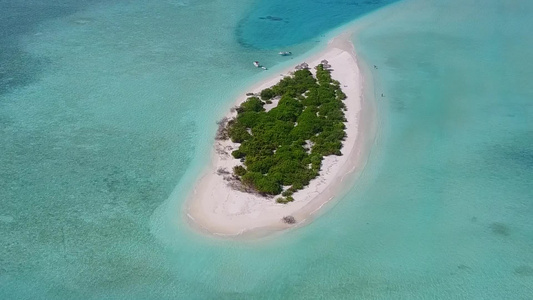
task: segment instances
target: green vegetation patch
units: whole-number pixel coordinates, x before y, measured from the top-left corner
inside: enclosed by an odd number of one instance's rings
[[[279,204],[293,201],[292,194],[309,184],[310,180],[318,176],[323,157],[329,155],[341,155],[342,142],[345,138],[345,106],[343,102],[346,96],[341,90],[339,82],[332,79],[329,71],[318,64],[316,79],[308,69],[295,71],[293,76],[286,77],[277,84],[262,91],[259,97],[250,97],[237,108],[237,117],[227,122],[226,129],[227,135],[234,143],[240,143],[240,147],[231,154],[244,163],[234,168],[234,174],[245,185],[264,195],[277,195],[283,192],[284,197],[278,199]],[[264,108],[264,104],[279,99],[278,105],[267,112]],[[283,186],[291,187],[283,191]]]

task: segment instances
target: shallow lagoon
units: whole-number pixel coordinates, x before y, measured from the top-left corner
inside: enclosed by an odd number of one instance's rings
[[[274,16],[272,5],[239,1],[232,4],[200,1],[147,3],[138,2],[97,4],[39,21],[23,33],[9,36],[21,52],[22,64],[35,65],[24,57],[39,60],[38,69],[29,68],[20,84],[12,85],[0,97],[0,206],[0,287],[1,298],[183,298],[192,299],[221,298],[375,298],[465,298],[526,299],[533,290],[532,157],[531,91],[533,42],[527,31],[533,7],[526,0],[503,5],[496,1],[406,1],[375,16],[375,23],[355,39],[356,48],[368,65],[377,64],[378,70],[370,69],[378,97],[379,132],[368,165],[350,192],[309,226],[274,238],[246,243],[214,240],[192,233],[178,212],[190,187],[206,163],[217,117],[222,116],[245,85],[270,74],[253,69],[250,62],[257,58],[271,66],[287,64],[287,58],[277,57],[277,47],[285,48],[292,43],[286,39],[265,46],[247,38],[242,29],[252,14]],[[296,53],[311,49],[326,31],[318,31],[290,49]],[[193,22],[207,25],[190,28]],[[264,15],[254,5],[265,8]]]

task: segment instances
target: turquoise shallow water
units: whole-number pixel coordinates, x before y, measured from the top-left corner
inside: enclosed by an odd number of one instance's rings
[[[378,135],[367,165],[354,187],[310,226],[273,238],[250,242],[221,241],[197,235],[184,224],[179,210],[191,185],[206,164],[216,119],[225,113],[242,87],[276,71],[260,73],[249,62],[258,59],[270,66],[288,63],[272,49],[289,46],[296,54],[311,49],[327,31],[369,10],[348,10],[352,2],[322,2],[305,6],[317,23],[288,17],[281,12],[295,10],[297,6],[244,1],[230,3],[213,1],[116,2],[112,4],[64,2],[59,14],[56,9],[25,10],[27,2],[7,5],[11,22],[24,12],[36,21],[1,37],[10,48],[0,58],[22,67],[16,72],[2,64],[0,99],[0,295],[2,299],[69,299],[73,298],[272,299],[528,299],[533,292],[533,212],[531,183],[533,179],[532,69],[533,40],[529,35],[533,6],[524,0],[503,4],[498,1],[406,1],[365,18],[370,24],[354,40],[361,57],[368,63],[377,90]],[[286,20],[287,31],[303,34],[273,35],[262,43],[255,37],[278,30],[280,20],[260,19],[269,16]]]

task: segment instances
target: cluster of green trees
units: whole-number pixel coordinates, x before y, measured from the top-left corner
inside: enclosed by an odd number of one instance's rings
[[[240,147],[231,154],[244,163],[234,168],[234,174],[246,185],[264,194],[273,195],[284,194],[276,201],[283,203],[293,201],[292,194],[307,185],[310,180],[318,176],[323,157],[329,155],[341,155],[340,151],[345,135],[344,100],[347,96],[341,90],[339,82],[332,79],[329,71],[318,65],[316,79],[309,70],[297,70],[292,77],[286,77],[273,87],[262,90],[259,97],[250,97],[237,108],[237,117],[227,123],[227,133],[233,142],[240,143]],[[264,105],[276,97],[280,98],[277,106],[268,111],[264,110]],[[291,187],[283,192],[283,186]]]

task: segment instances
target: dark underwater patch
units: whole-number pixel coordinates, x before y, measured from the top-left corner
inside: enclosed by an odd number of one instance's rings
[[[495,222],[489,225],[489,227],[495,235],[505,236],[509,236],[510,232],[510,230],[506,224],[497,222]]]
[[[260,17],[258,18],[264,20],[277,21],[283,21],[283,18],[279,17],[269,16],[265,17]]]
[[[529,132],[531,133],[525,134],[521,137],[517,138],[512,144],[499,147],[502,155],[507,160],[514,163],[516,166],[520,166],[524,168],[529,170],[533,168],[533,132]]]
[[[89,0],[85,1],[69,0],[62,1],[59,3],[52,1],[39,1],[23,2],[15,0],[0,1],[0,13],[1,11],[0,26],[0,95],[8,93],[13,90],[35,82],[46,68],[49,62],[44,58],[33,56],[25,51],[19,42],[20,38],[28,35],[35,31],[36,27],[44,21],[58,18],[69,15],[87,8],[92,5],[103,1],[100,0]]]
[[[520,276],[533,276],[533,267],[527,265],[523,265],[514,269],[514,274]]]
[[[46,67],[48,63],[47,59],[37,58],[17,47],[0,47],[0,95],[5,94],[17,88],[25,86],[34,82],[39,78],[39,76]]]
[[[485,160],[490,167],[489,171],[495,176],[499,176],[505,179],[509,178],[509,174],[513,174],[516,182],[523,182],[526,186],[531,180],[531,171],[533,168],[533,131],[526,131],[521,133],[517,133],[508,136],[487,147],[487,151],[485,153]]]

